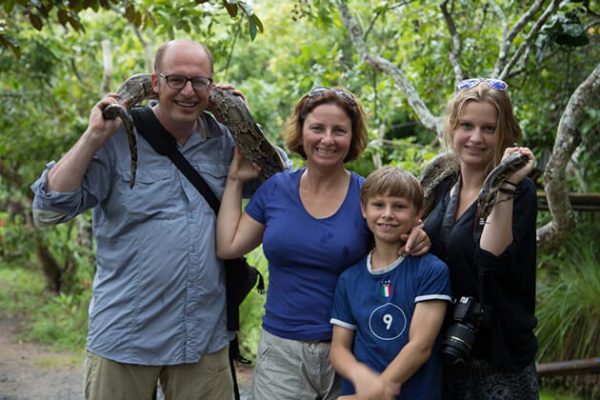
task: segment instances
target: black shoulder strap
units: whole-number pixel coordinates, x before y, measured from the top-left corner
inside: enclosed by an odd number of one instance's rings
[[[175,139],[172,135],[168,133],[159,121],[150,107],[146,106],[132,109],[131,114],[137,131],[144,137],[157,153],[168,156],[171,160],[204,197],[216,215],[219,209],[220,201],[201,176],[178,150]]]

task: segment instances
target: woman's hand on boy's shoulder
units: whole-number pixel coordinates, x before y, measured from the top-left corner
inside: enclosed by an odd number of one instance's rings
[[[421,224],[414,226],[409,233],[404,235],[402,238],[405,242],[404,246],[400,250],[400,255],[405,256],[419,256],[424,254],[428,252],[431,246],[431,242],[427,234],[423,228],[423,223],[419,223]]]

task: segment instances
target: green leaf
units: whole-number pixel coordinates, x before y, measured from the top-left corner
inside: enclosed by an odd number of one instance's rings
[[[238,8],[236,4],[233,4],[231,3],[227,0],[223,0],[223,4],[227,10],[229,14],[232,18],[237,16]]]
[[[42,17],[46,19],[49,17],[49,12],[53,9],[54,5],[53,3],[49,3],[45,4],[42,4],[38,9]]]
[[[64,8],[63,10],[62,8],[58,10],[57,15],[58,19],[60,24],[66,27],[68,22],[68,13]]]
[[[559,34],[555,39],[556,43],[562,45],[573,47],[578,47],[587,45],[589,43],[589,39],[586,35],[574,36],[566,34]]]
[[[142,14],[138,11],[136,11],[134,20],[134,24],[136,27],[140,27],[142,23]]]
[[[12,51],[18,60],[21,56],[21,52],[20,47],[17,41],[12,37],[11,36],[0,33],[0,43],[3,47],[8,48]]]
[[[257,27],[259,32],[263,33],[264,31],[264,27],[262,22],[256,14],[252,14],[251,18],[255,23]]]
[[[257,32],[257,27],[255,22],[250,18],[248,20],[248,24],[249,32],[251,39],[254,40],[256,36]]]
[[[69,3],[69,8],[76,13],[82,10],[82,5],[83,7],[82,0],[70,0]]]
[[[43,27],[43,23],[40,17],[36,14],[30,12],[29,14],[29,18],[30,22],[35,29],[39,31],[41,31]]]
[[[69,16],[68,18],[68,22],[75,31],[85,31],[85,29],[77,17]]]
[[[7,14],[11,12],[14,7],[16,3],[16,1],[14,0],[6,0],[4,4],[4,9]]]
[[[83,3],[83,9],[91,8],[96,12],[99,10],[100,6],[99,1],[97,0],[84,0]]]

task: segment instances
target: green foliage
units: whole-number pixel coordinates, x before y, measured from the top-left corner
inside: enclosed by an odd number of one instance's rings
[[[85,338],[87,330],[87,308],[89,303],[91,292],[78,295],[65,295],[55,296],[45,291],[44,279],[38,273],[9,264],[0,263],[0,318],[6,318],[19,317],[23,326],[21,336],[24,340],[32,340],[50,345],[57,349],[66,349],[77,352],[83,352],[85,348]]]
[[[11,173],[0,176],[0,204],[8,204],[0,214],[0,248],[3,260],[12,262],[10,278],[0,277],[0,307],[14,314],[25,308],[32,319],[41,318],[31,330],[35,336],[58,339],[60,332],[80,332],[68,339],[76,349],[85,338],[85,313],[94,270],[92,245],[85,242],[89,213],[72,223],[39,232],[30,225],[29,184],[38,176],[47,161],[58,158],[76,141],[86,127],[90,108],[99,98],[103,70],[101,41],[112,41],[113,70],[112,89],[133,73],[148,72],[144,43],[150,53],[164,40],[185,36],[205,42],[215,55],[216,81],[232,83],[245,94],[253,114],[272,141],[282,145],[280,130],[299,98],[315,86],[345,86],[359,97],[367,113],[370,143],[364,155],[348,167],[366,177],[379,157],[384,165],[397,165],[418,175],[427,161],[439,152],[433,132],[421,126],[416,115],[393,78],[361,62],[336,11],[335,2],[320,0],[254,0],[262,20],[242,1],[191,1],[149,0],[56,2],[47,19],[35,8],[51,2],[4,1],[0,16],[0,165]],[[591,13],[578,6],[597,7],[597,2],[564,1],[558,14],[548,21],[526,67],[508,79],[515,110],[525,135],[522,145],[533,147],[538,154],[553,147],[558,122],[571,94],[600,58],[596,26],[584,32],[591,44],[575,48],[561,44],[556,35],[581,36],[577,26],[589,26]],[[453,47],[437,2],[418,1],[406,2],[352,0],[349,7],[358,17],[371,50],[399,65],[433,114],[439,115],[454,86],[454,73],[446,55]],[[468,76],[489,76],[498,55],[503,21],[488,3],[465,0],[451,2],[461,42],[461,66]],[[562,272],[562,263],[574,258],[562,248],[554,253],[540,256],[540,311],[541,354],[551,360],[550,349],[555,320],[552,307],[544,311],[551,292],[566,297],[559,306],[566,308],[578,295],[567,296],[567,291],[585,291],[577,272]],[[579,129],[585,150],[575,155],[573,169],[567,172],[572,190],[600,191],[598,154],[600,110],[590,106]],[[43,289],[43,281],[33,253],[38,241],[46,245],[67,273],[65,283],[68,289],[54,301]],[[253,290],[242,306],[241,344],[243,353],[252,359],[259,338],[264,297]],[[526,10],[530,2],[496,0],[509,26],[513,26]],[[571,333],[563,328],[560,349],[578,352]],[[250,258],[267,279],[266,262],[258,249]],[[6,282],[15,282],[19,290],[5,292]],[[593,325],[574,312],[575,323]],[[577,262],[589,265],[589,255]],[[523,43],[523,37],[516,37],[515,47]],[[71,13],[58,15],[62,7]],[[296,167],[303,161],[294,157]]]
[[[214,18],[222,18],[214,12],[215,7],[213,3],[219,3],[227,12],[231,18],[238,18],[238,10],[247,20],[249,37],[254,40],[258,32],[263,32],[264,28],[262,22],[254,12],[251,6],[246,1],[238,0],[230,0],[212,1],[208,0],[184,1],[164,1],[152,2],[145,0],[109,0],[73,1],[63,2],[48,0],[38,0],[26,1],[6,0],[0,12],[0,46],[11,50],[18,60],[22,54],[21,37],[18,25],[12,21],[28,22],[35,30],[40,31],[47,25],[52,29],[52,25],[59,25],[66,30],[72,29],[76,32],[85,32],[86,23],[82,17],[86,12],[98,12],[102,9],[115,11],[134,28],[165,27],[172,36],[174,32],[171,22],[173,17],[178,16],[177,22],[178,28],[188,33],[192,32],[208,18],[211,25]],[[171,10],[165,12],[165,7]],[[169,20],[166,24],[165,18]]]
[[[558,249],[549,254],[540,254],[538,264],[540,275],[538,282],[538,300],[537,311],[538,325],[536,332],[539,342],[538,359],[543,362],[564,361],[597,357],[600,352],[600,292],[600,243],[597,239],[600,233],[597,224],[588,224],[580,228]],[[586,384],[578,378],[566,378],[559,383],[570,388],[577,388],[581,393],[594,398],[600,398],[597,379],[588,380]],[[549,384],[557,381],[549,379]]]
[[[596,240],[589,240],[589,238],[598,238],[600,230],[592,226],[577,230],[559,250],[549,255],[543,254],[539,255],[539,267],[544,274],[541,278],[538,293],[538,304],[537,315],[540,320],[537,331],[540,342],[538,356],[540,360],[554,361],[587,358],[600,354],[600,337],[596,334],[600,329],[600,270],[598,266],[600,262],[600,243]],[[572,330],[575,325],[578,330]]]
[[[257,349],[262,327],[262,318],[264,314],[264,306],[266,294],[261,294],[254,288],[245,299],[240,308],[240,328],[239,337],[240,349],[243,356],[253,361],[255,360]],[[258,268],[264,279],[265,283],[265,291],[268,284],[268,274],[267,261],[262,252],[262,248],[258,248],[252,252],[247,256],[248,262],[252,265]]]
[[[540,394],[540,399],[543,400],[583,400],[583,398],[567,393],[563,390],[557,390],[543,389]]]
[[[63,294],[53,297],[49,301],[36,311],[33,317],[34,321],[31,326],[30,330],[26,333],[25,338],[47,344],[59,349],[67,349],[76,352],[82,352],[85,348],[87,328],[88,307],[91,295],[91,291],[87,291],[79,295]]]
[[[11,318],[30,314],[44,303],[49,298],[44,291],[44,283],[43,278],[33,272],[23,268],[18,264],[3,262],[0,263],[0,316],[4,318]]]

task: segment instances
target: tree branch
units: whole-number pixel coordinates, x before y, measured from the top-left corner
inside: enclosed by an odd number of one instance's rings
[[[534,25],[530,32],[506,65],[502,66],[497,62],[498,72],[501,68],[502,72],[496,77],[503,79],[510,74],[511,69],[520,58],[525,50],[530,47],[537,34],[551,14],[559,7],[559,0],[552,0],[550,4]]]
[[[502,15],[503,23],[503,39],[496,64],[494,68],[493,76],[498,76],[505,64],[508,56],[509,49],[517,35],[522,31],[525,25],[529,22],[542,6],[545,0],[537,0],[520,18],[509,32],[507,32],[507,27],[506,20],[502,11],[496,3],[492,1],[494,8]]]
[[[448,10],[447,7],[448,0],[444,0],[441,4],[440,7],[449,32],[451,37],[452,46],[452,50],[448,54],[449,60],[454,70],[457,82],[463,80],[465,76],[460,65],[459,58],[462,49],[461,46],[461,41],[454,22],[452,16]]]
[[[566,167],[573,153],[581,140],[578,127],[585,114],[585,107],[600,95],[600,64],[597,64],[591,73],[572,94],[559,122],[556,139],[551,156],[547,164],[544,176],[545,180],[545,190],[549,208],[553,217],[552,221],[537,230],[537,238],[538,246],[548,247],[552,245],[564,237],[574,226],[573,210],[568,198],[568,189],[565,174]]]
[[[110,92],[110,85],[112,77],[112,46],[110,40],[104,38],[101,43],[103,54],[103,77],[101,87],[101,97]]]
[[[442,123],[441,118],[433,115],[429,110],[419,95],[416,89],[407,78],[402,70],[384,58],[371,54],[365,41],[364,40],[360,29],[349,9],[346,0],[338,0],[337,5],[340,16],[350,35],[350,37],[356,49],[361,60],[372,66],[381,70],[390,75],[397,85],[405,95],[409,104],[412,108],[424,126],[435,131],[439,137],[442,137]]]
[[[366,41],[369,34],[378,18],[382,15],[382,11],[377,11],[373,19],[371,21],[363,36],[363,39]]]
[[[130,23],[129,25],[140,42],[144,50],[146,63],[147,67],[147,71],[150,72],[154,71],[154,55],[152,50],[144,38],[140,29],[133,24]]]

